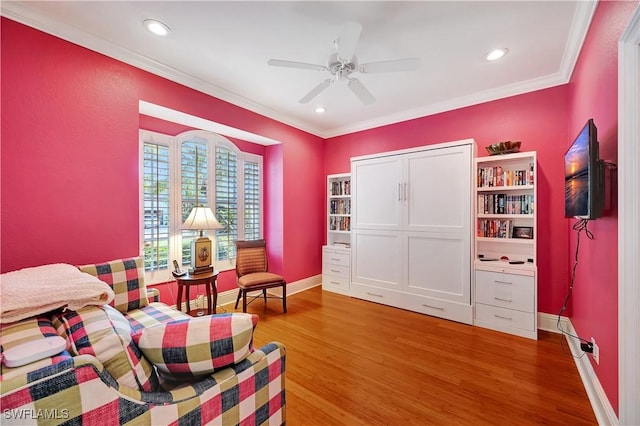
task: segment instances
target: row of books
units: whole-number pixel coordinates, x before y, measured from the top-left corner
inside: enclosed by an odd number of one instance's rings
[[[478,203],[477,205],[479,214],[534,214],[534,195],[532,194],[521,195],[503,194],[478,194]]]
[[[512,236],[513,225],[511,220],[489,219],[483,219],[478,220],[477,237],[501,238],[511,238]]]
[[[338,200],[330,200],[330,209],[329,214],[351,214],[350,210],[351,204],[349,199],[340,199]]]
[[[479,188],[486,187],[509,186],[533,185],[534,181],[534,167],[533,163],[530,163],[528,169],[514,170],[504,170],[502,166],[489,167],[485,168],[479,168],[477,172],[477,185]]]
[[[350,231],[350,217],[346,216],[342,217],[337,217],[333,216],[329,218],[329,230],[334,231]]]
[[[333,181],[331,184],[330,194],[333,196],[347,195],[351,195],[350,180],[346,180],[344,181]]]

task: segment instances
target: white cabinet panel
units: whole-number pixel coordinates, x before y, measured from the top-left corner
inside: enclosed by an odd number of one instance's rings
[[[405,233],[406,263],[407,275],[405,281],[407,291],[414,293],[462,303],[470,304],[470,279],[471,273],[469,237],[465,238],[448,235],[422,232]]]
[[[403,265],[401,236],[398,232],[373,230],[353,230],[352,235],[352,281],[387,288],[400,289],[401,285]]]
[[[407,207],[405,211],[405,228],[414,231],[435,231],[442,232],[450,229],[454,232],[464,230],[468,231],[471,214],[470,196],[471,166],[471,151],[468,145],[443,149],[437,149],[419,152],[407,156],[405,179],[408,183]]]
[[[401,201],[404,196],[404,188],[402,184],[402,163],[396,156],[390,156],[352,163],[352,197],[358,201],[352,204],[352,229],[400,229],[402,217],[402,206]]]

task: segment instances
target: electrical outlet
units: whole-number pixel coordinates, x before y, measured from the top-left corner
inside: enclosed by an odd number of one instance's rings
[[[591,341],[593,348],[593,350],[592,355],[595,362],[599,365],[599,348],[594,338],[592,336]]]

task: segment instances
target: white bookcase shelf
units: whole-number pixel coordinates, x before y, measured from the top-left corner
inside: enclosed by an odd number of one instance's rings
[[[537,235],[536,192],[537,164],[535,151],[478,158],[475,161],[477,178],[475,223],[476,227],[474,272],[475,280],[474,325],[484,327],[537,340]]]
[[[327,245],[337,245],[346,246],[350,245],[351,217],[351,176],[347,173],[342,174],[335,174],[327,176]]]

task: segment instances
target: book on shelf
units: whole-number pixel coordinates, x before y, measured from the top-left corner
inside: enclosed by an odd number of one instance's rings
[[[513,186],[534,185],[534,166],[532,161],[526,169],[510,170],[505,170],[502,166],[486,167],[479,167],[477,171],[477,183],[478,188],[482,188],[506,186]]]
[[[331,184],[331,196],[339,196],[350,195],[350,180],[341,180],[339,181],[333,181]]]
[[[478,222],[477,237],[494,238],[511,238],[513,229],[512,220],[496,219],[479,219]]]
[[[494,194],[478,194],[477,203],[478,214],[534,214],[534,194],[528,194],[518,195],[498,193]]]

